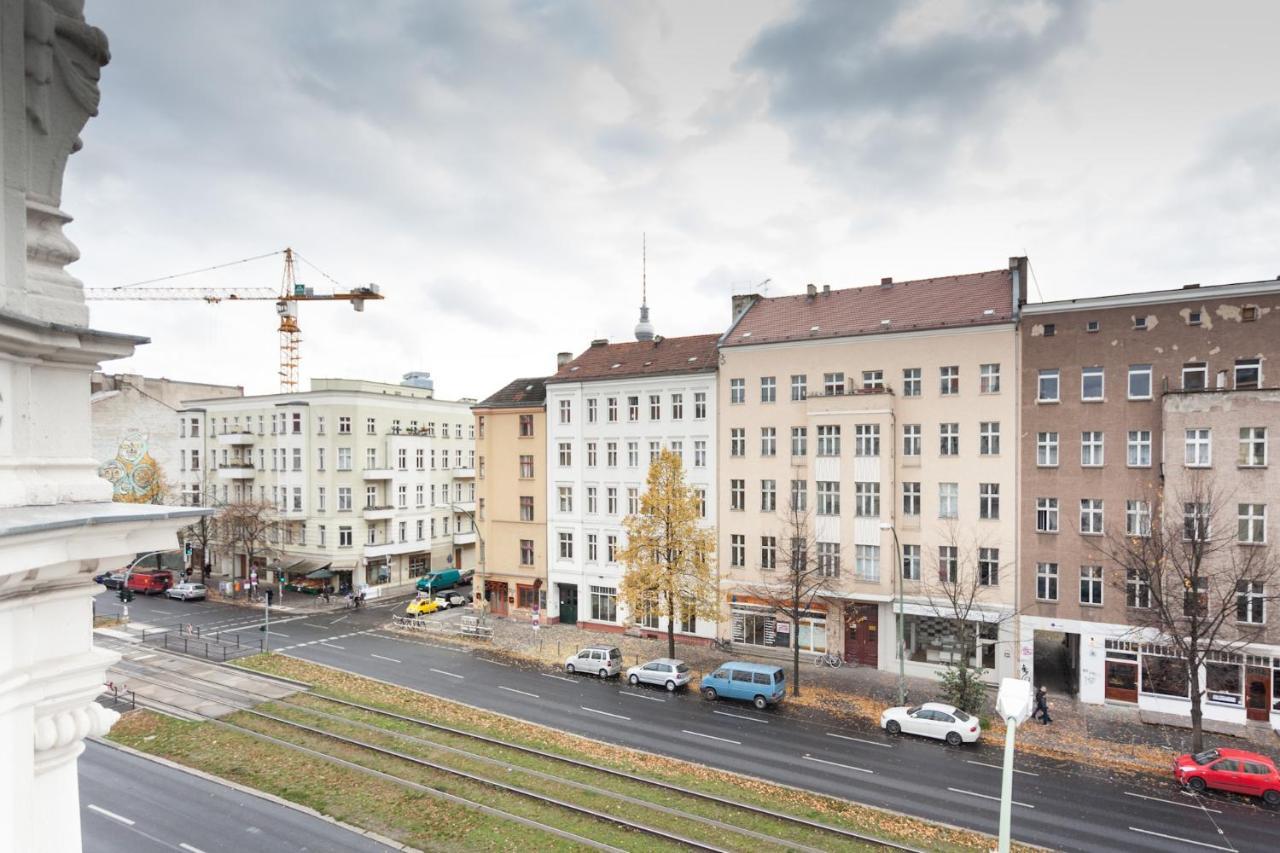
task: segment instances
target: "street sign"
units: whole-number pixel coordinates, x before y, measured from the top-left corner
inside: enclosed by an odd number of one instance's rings
[[[531,617],[533,630],[538,630],[540,627],[540,610],[535,606],[532,611]]]

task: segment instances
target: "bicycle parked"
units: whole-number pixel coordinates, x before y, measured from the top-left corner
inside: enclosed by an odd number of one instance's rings
[[[817,656],[814,660],[815,665],[819,667],[826,666],[832,668],[840,668],[845,662],[842,657],[836,654],[826,653]]]

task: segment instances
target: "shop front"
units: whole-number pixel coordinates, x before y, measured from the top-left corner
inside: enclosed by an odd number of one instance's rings
[[[731,640],[759,653],[780,652],[798,646],[803,653],[822,654],[828,651],[827,620],[827,606],[817,601],[801,613],[797,623],[777,609],[760,600],[735,596],[730,600]]]

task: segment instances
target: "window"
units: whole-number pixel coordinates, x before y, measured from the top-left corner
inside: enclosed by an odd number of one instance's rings
[[[816,481],[817,509],[817,515],[835,516],[840,514],[839,481],[820,481]]]
[[[1084,605],[1101,606],[1103,602],[1103,567],[1096,566],[1080,566],[1080,603]]]
[[[707,444],[705,440],[694,440],[694,467],[699,468],[706,467],[707,461]]]
[[[953,482],[947,483],[939,483],[939,518],[958,518],[958,484]]]
[[[1211,430],[1206,428],[1185,429],[1185,466],[1190,467],[1208,467],[1211,463]]]
[[[634,515],[638,514],[640,510],[639,491],[638,487],[627,487],[627,497],[628,515]]]
[[[745,536],[741,534],[731,534],[730,539],[730,566],[739,568],[745,566]]]
[[[1198,326],[1202,324],[1202,312],[1198,310],[1192,310],[1188,312],[1186,319],[1187,325]]]
[[[534,500],[533,496],[520,496],[519,500],[520,512],[520,520],[528,522],[534,521]]]
[[[1183,581],[1185,587],[1183,609],[1184,616],[1198,615],[1202,618],[1207,615],[1208,599],[1208,578],[1203,576],[1190,576]]]
[[[959,366],[944,366],[940,368],[940,393],[945,396],[948,395],[955,395],[959,393]]]
[[[804,457],[807,453],[807,427],[791,427],[791,453],[793,457]]]
[[[661,396],[656,394],[651,394],[649,397],[649,418],[652,422],[661,420]]]
[[[1050,323],[1046,323],[1043,327],[1043,337],[1051,337],[1056,335],[1056,324]]]
[[[606,512],[610,515],[618,515],[618,488],[611,486],[606,488]]]
[[[597,442],[590,441],[586,443],[586,468],[593,468],[597,467],[598,461]]]
[[[1150,607],[1150,587],[1144,574],[1136,569],[1126,569],[1126,608],[1140,608],[1145,609]]]
[[[1207,364],[1202,362],[1188,362],[1183,365],[1182,372],[1182,390],[1204,390],[1207,385]]]
[[[678,421],[683,419],[683,394],[674,392],[671,396],[671,416],[672,420]]]
[[[845,393],[845,377],[843,372],[829,372],[824,374],[824,394],[830,396],[841,395]]]
[[[921,513],[921,484],[918,482],[904,482],[902,484],[903,506],[902,511],[905,516],[919,516]]]
[[[521,479],[530,479],[534,477],[534,468],[533,455],[519,455],[519,475]]]
[[[878,518],[880,514],[880,482],[861,481],[855,483],[855,516],[866,518]]]
[[[903,455],[910,457],[919,457],[921,454],[921,425],[917,424],[903,424]]]
[[[697,506],[699,517],[705,519],[707,515],[706,488],[699,487],[694,490],[695,499]]]
[[[608,422],[617,422],[618,418],[618,397],[609,397],[607,400],[607,418]]]
[[[1243,359],[1236,359],[1234,369],[1235,388],[1239,389],[1248,388],[1259,388],[1261,378],[1261,363],[1259,358],[1247,358]]]
[[[761,482],[761,512],[772,512],[776,511],[776,480],[772,479],[763,479]]]
[[[777,551],[777,543],[776,536],[761,536],[761,569],[772,569],[776,568]]]
[[[804,401],[807,397],[807,376],[803,374],[791,375],[791,401]]]
[[[1246,544],[1266,544],[1266,504],[1248,504],[1238,504],[1238,542]]]
[[[1086,431],[1081,433],[1081,465],[1087,467],[1098,467],[1104,465],[1104,437],[1102,431]]]
[[[879,426],[875,424],[857,424],[855,428],[855,455],[862,457],[878,457],[880,453],[880,433]]]
[[[670,440],[670,452],[677,457],[683,466],[684,462],[683,445],[683,440]]]
[[[1183,538],[1188,541],[1208,541],[1210,534],[1210,508],[1208,504],[1196,502],[1185,502],[1184,507],[1184,515]]]
[[[399,485],[397,488],[397,506],[401,509],[407,509],[408,505],[408,489],[407,485]]]
[[[770,376],[760,378],[760,401],[763,403],[772,403],[776,401],[776,377]]]
[[[921,369],[917,367],[915,368],[905,368],[903,371],[903,397],[917,397],[921,396],[922,387],[921,376]]]
[[[617,442],[607,442],[606,447],[606,466],[610,468],[616,468],[618,464]]]
[[[1143,400],[1152,398],[1152,367],[1149,363],[1142,365],[1131,365],[1128,374],[1128,398],[1132,400]]]
[[[366,488],[366,508],[373,508],[378,506],[377,487],[373,485],[368,485]]]
[[[1058,563],[1042,562],[1037,564],[1036,577],[1036,599],[1043,601],[1058,601],[1058,586],[1059,576]]]
[[[1237,586],[1237,621],[1242,623],[1255,624],[1265,624],[1265,605],[1264,584],[1259,581],[1238,581]]]
[[[859,580],[873,582],[879,582],[880,550],[879,546],[867,545],[855,545],[855,577]]]
[[[1080,499],[1080,519],[1079,530],[1082,535],[1099,535],[1103,533],[1103,501],[1099,499]]]
[[[558,400],[559,424],[570,424],[572,421],[572,401],[567,399]]]
[[[903,580],[920,581],[921,550],[919,545],[908,544],[902,546],[902,576]]]
[[[573,513],[573,490],[572,486],[557,486],[558,508],[560,513]]]
[[[840,427],[836,425],[818,425],[817,430],[818,443],[817,456],[838,456],[840,452]]]
[[[694,397],[694,418],[697,420],[703,420],[707,418],[706,396],[706,392],[695,392]]]
[[[587,422],[593,424],[598,422],[598,398],[589,398],[586,400],[587,414]]]
[[[558,463],[560,467],[570,467],[572,464],[572,442],[558,442]]]
[[[980,519],[994,520],[998,519],[1000,514],[1000,503],[999,484],[993,483],[979,483],[979,515]]]
[[[1038,374],[1038,381],[1037,402],[1059,402],[1059,372],[1056,368],[1049,370],[1040,370]]]
[[[863,390],[868,391],[874,391],[883,390],[884,386],[883,374],[883,370],[867,370],[862,373],[863,380],[862,385]]]
[[[639,395],[629,395],[627,399],[628,411],[628,422],[638,422],[640,415]]]
[[[1147,430],[1129,430],[1128,434],[1127,453],[1127,466],[1132,467],[1149,467],[1151,463],[1151,432]]]
[[[595,586],[591,588],[591,617],[593,621],[610,622],[617,622],[616,605],[616,588]]]
[[[817,542],[818,572],[822,577],[835,578],[840,577],[840,544],[833,542]]]
[[[574,543],[573,533],[569,531],[558,531],[559,559],[573,559]]]
[[[200,471],[200,449],[191,449],[191,462],[190,471]]]
[[[999,586],[999,548],[979,548],[978,563],[978,581],[980,586]]]
[[[292,460],[292,471],[302,471],[302,449],[294,447],[292,450],[291,456]]]
[[[776,427],[761,427],[761,456],[766,457],[771,457],[776,455]]]
[[[959,456],[959,423],[942,423],[940,426],[940,454],[943,456]]]
[[[979,441],[979,451],[981,455],[998,455],[1000,451],[1000,422],[980,422]]]
[[[338,547],[351,547],[353,543],[352,527],[348,526],[340,526],[338,530]]]
[[[639,466],[639,446],[637,441],[628,441],[627,446],[627,455],[628,467],[635,468]]]
[[[992,394],[999,393],[1000,389],[1000,364],[994,363],[980,365],[980,393],[987,394]]]
[[[616,562],[616,557],[618,541],[618,535],[610,534],[606,536],[606,563],[612,563]]]
[[[733,457],[745,457],[745,428],[734,427],[730,429],[730,455]]]
[[[1243,467],[1263,467],[1267,465],[1267,427],[1244,427],[1239,430],[1239,453],[1238,464]]]
[[[1037,465],[1045,467],[1054,467],[1058,466],[1059,437],[1057,432],[1038,432],[1037,437]]]
[[[730,510],[741,511],[745,509],[745,481],[741,479],[730,479]]]
[[[1132,321],[1134,330],[1142,330],[1144,331],[1148,328],[1146,316],[1133,316]]]
[[[1149,502],[1140,500],[1126,500],[1126,536],[1145,537],[1150,536],[1151,530],[1151,506]]]
[[[343,435],[347,435],[351,434],[351,417],[347,416],[339,416],[338,421],[338,434]]]
[[[1102,401],[1104,397],[1104,369],[1099,367],[1082,368],[1081,377],[1081,401]]]
[[[958,583],[958,546],[940,546],[938,550],[938,578],[941,583]]]
[[[352,511],[352,491],[351,487],[342,486],[338,488],[338,501],[337,508],[339,512],[348,511]]]
[[[1059,533],[1059,506],[1058,499],[1054,497],[1041,497],[1037,499],[1036,522],[1036,531],[1040,533]]]
[[[741,378],[732,378],[730,381],[730,404],[740,404],[745,402],[745,379]]]
[[[790,508],[797,512],[807,512],[807,480],[799,479],[791,479]]]

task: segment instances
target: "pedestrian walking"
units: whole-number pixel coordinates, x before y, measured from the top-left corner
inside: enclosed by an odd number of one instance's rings
[[[1035,710],[1033,714],[1033,719],[1038,717],[1043,725],[1051,724],[1052,720],[1049,711],[1049,703],[1047,697],[1047,691],[1044,686],[1040,686],[1037,693],[1035,703]]]

